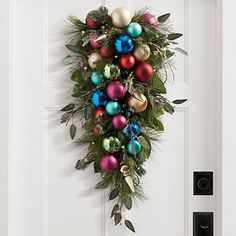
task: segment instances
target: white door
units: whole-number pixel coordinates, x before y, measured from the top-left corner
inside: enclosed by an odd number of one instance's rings
[[[60,122],[60,107],[71,101],[70,94],[72,85],[68,78],[69,69],[60,62],[67,52],[63,45],[65,44],[65,18],[70,14],[75,14],[84,20],[87,12],[96,8],[103,4],[111,10],[118,6],[125,6],[132,10],[148,6],[154,14],[159,15],[170,12],[175,31],[185,33],[179,45],[189,52],[188,58],[177,54],[176,63],[177,68],[175,81],[168,86],[170,100],[177,98],[188,98],[188,103],[178,107],[174,116],[166,115],[163,119],[166,129],[161,143],[157,143],[154,154],[147,164],[147,174],[143,181],[144,188],[149,198],[144,204],[140,203],[139,207],[127,213],[135,226],[137,236],[151,235],[176,236],[192,236],[192,216],[195,211],[209,211],[215,213],[215,235],[220,236],[220,202],[219,198],[220,194],[217,183],[214,183],[214,196],[193,196],[193,172],[209,170],[214,172],[214,180],[219,178],[217,166],[219,161],[218,146],[218,104],[217,93],[218,89],[217,60],[217,43],[216,4],[215,0],[177,0],[173,1],[161,0],[157,1],[145,0],[89,0],[69,0],[65,1],[51,0],[12,0],[11,7],[12,26],[11,30],[12,74],[10,84],[10,128],[10,183],[9,236],[110,236],[131,235],[124,226],[114,226],[110,216],[111,204],[107,202],[107,194],[93,189],[99,178],[91,168],[82,173],[74,169],[75,164],[85,150],[80,150],[71,142],[68,131]]]

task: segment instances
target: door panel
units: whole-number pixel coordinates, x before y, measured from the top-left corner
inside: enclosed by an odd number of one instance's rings
[[[84,19],[87,12],[103,4],[112,9],[118,6],[126,6],[132,11],[149,5],[153,13],[159,15],[169,12],[173,14],[171,18],[175,32],[183,32],[184,36],[180,41],[180,47],[185,48],[189,54],[188,58],[177,53],[176,62],[176,77],[168,81],[169,99],[182,98],[188,98],[188,103],[178,107],[174,116],[165,115],[163,119],[166,130],[160,141],[154,145],[153,155],[147,164],[148,173],[142,181],[149,200],[126,214],[136,225],[137,236],[150,235],[161,235],[192,236],[192,212],[197,211],[210,211],[217,212],[216,206],[217,196],[194,197],[192,193],[193,171],[198,170],[212,170],[216,176],[215,159],[217,150],[216,139],[216,119],[217,113],[216,94],[216,4],[214,0],[184,0],[168,1],[164,0],[154,1],[135,0],[103,1],[98,0],[88,1],[22,0],[21,2],[14,0],[12,6],[13,27],[12,32],[12,57],[13,77],[11,83],[11,126],[10,143],[12,152],[10,162],[10,236],[55,236],[85,236],[98,235],[105,236],[131,235],[124,227],[114,227],[109,217],[112,204],[107,202],[107,193],[94,190],[94,186],[99,179],[99,175],[93,174],[92,168],[84,172],[75,171],[74,166],[77,160],[86,152],[86,148],[78,148],[71,142],[68,131],[60,122],[60,107],[72,100],[69,95],[73,84],[68,79],[69,71],[68,67],[63,66],[61,62],[67,51],[64,47],[66,26],[65,19],[69,14],[75,14]]]

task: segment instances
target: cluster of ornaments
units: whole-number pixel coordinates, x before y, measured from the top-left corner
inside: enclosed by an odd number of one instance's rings
[[[154,72],[152,67],[148,62],[151,52],[150,47],[146,44],[140,44],[136,45],[135,39],[142,36],[143,29],[140,23],[136,22],[131,22],[132,18],[131,13],[125,8],[117,8],[110,14],[114,28],[122,29],[124,33],[117,36],[113,43],[113,49],[108,49],[102,45],[101,41],[102,35],[95,34],[90,41],[90,46],[95,51],[89,55],[88,62],[89,66],[93,71],[90,77],[93,84],[98,86],[97,90],[92,93],[91,98],[91,102],[96,109],[95,114],[96,123],[94,129],[94,136],[101,136],[100,119],[106,115],[110,116],[113,128],[118,131],[122,131],[127,141],[125,144],[126,152],[131,156],[135,156],[141,152],[142,147],[138,140],[141,130],[140,123],[130,123],[129,118],[126,114],[127,110],[137,113],[144,112],[148,105],[147,97],[139,91],[128,91],[121,76],[122,70],[132,72],[135,79],[142,83],[146,83],[151,80]],[[107,172],[117,170],[120,166],[120,162],[117,153],[124,146],[118,138],[114,136],[110,136],[103,139],[103,147],[106,153],[101,159],[100,163],[101,169]],[[104,68],[103,73],[96,71],[97,62],[99,62],[104,58],[115,57],[119,59],[117,65],[111,64],[107,64]],[[157,20],[152,14],[144,14],[141,20],[142,24],[149,24],[157,27]],[[88,14],[86,21],[88,28],[97,30],[101,27],[101,23],[94,21]],[[126,172],[125,176],[131,189],[133,187],[129,177]],[[104,81],[107,84],[105,89],[98,88]]]

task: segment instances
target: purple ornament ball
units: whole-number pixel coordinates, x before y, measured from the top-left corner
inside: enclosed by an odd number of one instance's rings
[[[114,154],[107,154],[103,156],[100,161],[100,166],[103,171],[110,172],[116,170],[119,166],[119,162],[117,158]]]
[[[116,101],[121,99],[125,97],[126,91],[126,89],[124,85],[119,81],[113,81],[115,82],[111,82],[108,86],[106,90],[106,92],[108,96],[111,100],[115,100]]]
[[[90,40],[90,44],[93,49],[96,49],[101,48],[102,45],[100,41],[97,41],[97,39],[99,36],[98,35],[94,35]]]
[[[127,121],[126,117],[120,114],[119,114],[115,116],[114,116],[112,120],[112,123],[115,129],[120,130],[124,129],[127,125],[128,121]]]
[[[156,27],[158,24],[156,17],[154,15],[147,13],[148,14],[144,14],[141,19],[140,22],[143,24],[148,24],[152,25]]]

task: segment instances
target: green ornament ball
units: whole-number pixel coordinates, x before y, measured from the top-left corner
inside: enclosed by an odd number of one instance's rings
[[[103,75],[100,73],[96,71],[97,72],[92,72],[91,76],[90,77],[93,84],[97,85],[101,84],[104,80]]]
[[[104,75],[106,78],[110,78],[119,77],[120,73],[120,70],[118,66],[111,64],[107,64],[104,68]]]
[[[108,137],[103,140],[103,147],[107,152],[112,153],[117,152],[119,151],[121,147],[121,143],[119,139],[115,137],[111,137],[113,136],[109,137]]]
[[[140,143],[136,140],[134,140],[130,141],[127,145],[127,152],[131,155],[135,156],[136,155],[141,151],[142,147]]]
[[[136,22],[133,22],[129,24],[127,28],[127,33],[131,36],[135,38],[140,36],[142,33],[142,28],[140,24]]]
[[[119,103],[115,101],[109,101],[106,106],[106,110],[107,114],[111,115],[112,116],[113,116],[121,112],[121,107]]]

